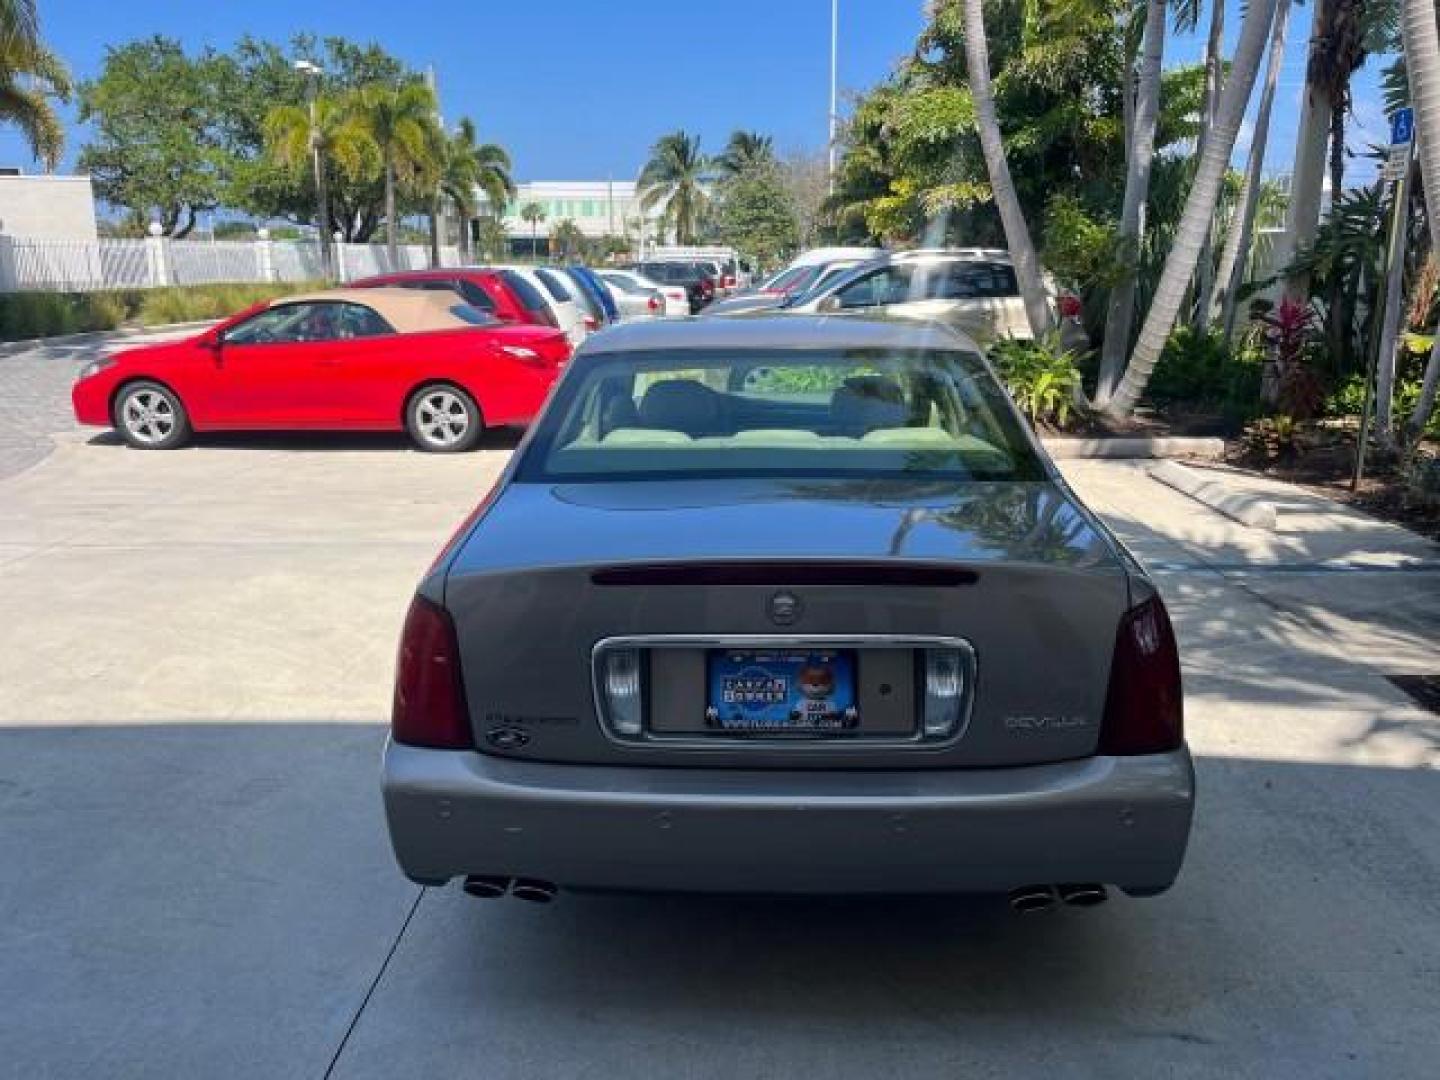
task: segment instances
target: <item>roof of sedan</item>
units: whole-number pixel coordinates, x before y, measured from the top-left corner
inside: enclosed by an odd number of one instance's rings
[[[452,309],[464,304],[464,300],[451,291],[377,287],[373,288],[339,288],[313,293],[287,296],[274,301],[274,305],[321,301],[354,303],[371,308],[379,314],[396,330],[403,333],[473,328],[475,324],[456,315]]]
[[[639,321],[617,325],[587,339],[578,356],[592,356],[640,350],[792,348],[839,349],[866,348],[945,349],[967,348],[979,352],[978,347],[968,338],[937,323],[914,320],[889,320],[846,315],[810,316],[775,314],[748,316]]]

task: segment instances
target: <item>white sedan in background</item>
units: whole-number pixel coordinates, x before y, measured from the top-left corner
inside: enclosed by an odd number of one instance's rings
[[[617,289],[626,284],[648,292],[658,292],[664,303],[662,315],[666,318],[677,318],[686,317],[691,313],[688,297],[683,287],[656,282],[649,278],[633,271],[613,269],[607,269],[599,272],[599,276],[609,285]]]
[[[605,273],[597,274],[620,312],[620,321],[630,321],[661,318],[665,315],[666,301],[657,288],[650,288],[622,279],[608,280]]]

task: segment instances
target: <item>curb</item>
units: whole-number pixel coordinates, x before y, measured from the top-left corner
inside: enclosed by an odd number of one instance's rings
[[[1266,499],[1228,489],[1222,482],[1207,477],[1174,461],[1165,461],[1148,471],[1151,478],[1184,494],[1213,510],[1241,524],[1255,528],[1275,530],[1277,513],[1274,503]]]
[[[1217,437],[1158,436],[1150,437],[1084,438],[1047,437],[1041,439],[1042,445],[1054,459],[1156,459],[1183,458],[1203,460],[1222,460],[1225,452],[1225,441]]]
[[[124,338],[141,335],[203,329],[220,320],[208,319],[198,321],[148,326],[126,326],[113,329],[47,337],[42,337],[0,342],[0,356],[6,356],[36,348],[62,345],[83,344],[87,342],[112,338]]]

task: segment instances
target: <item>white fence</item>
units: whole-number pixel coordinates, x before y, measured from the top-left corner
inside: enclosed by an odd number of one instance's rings
[[[305,282],[327,278],[317,241],[201,241],[158,238],[81,241],[19,239],[0,236],[0,292],[37,291],[89,291],[219,283]],[[343,282],[393,270],[420,269],[430,266],[428,246],[402,244],[393,263],[382,244],[334,244],[337,265],[333,275]],[[453,246],[441,246],[440,266],[459,265],[459,251]]]

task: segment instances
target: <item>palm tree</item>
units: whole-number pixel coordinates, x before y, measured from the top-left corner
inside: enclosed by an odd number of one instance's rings
[[[1144,230],[1144,221],[1159,111],[1167,0],[1148,0],[1138,90],[1127,158],[1127,172],[1118,239],[1124,250],[1137,253]],[[1133,271],[1112,288],[1109,299],[1096,392],[1096,403],[1103,406],[1109,399],[1123,372],[1134,319],[1136,280]]]
[[[379,153],[384,174],[387,253],[391,266],[398,265],[396,185],[402,180],[412,184],[428,172],[435,171],[438,154],[438,141],[435,136],[436,101],[432,90],[422,79],[413,79],[398,83],[373,83],[357,88],[349,105]]]
[[[758,167],[772,164],[776,161],[773,145],[773,139],[753,131],[736,130],[731,134],[725,150],[716,158],[715,165],[725,176],[734,177]]]
[[[266,150],[270,157],[282,166],[298,171],[311,169],[318,203],[316,226],[326,272],[330,271],[330,244],[333,225],[329,197],[329,165],[333,162],[348,178],[358,178],[364,173],[371,148],[368,134],[345,102],[329,96],[315,97],[313,108],[290,105],[275,106],[266,114],[263,123]]]
[[[1269,35],[1277,0],[1249,0],[1229,76],[1221,95],[1215,123],[1208,135],[1188,197],[1148,313],[1123,379],[1104,411],[1115,419],[1127,416],[1144,392],[1162,349],[1173,328],[1214,215],[1234,143],[1250,97]],[[977,7],[982,0],[966,0]]]
[[[1203,153],[1205,140],[1214,122],[1223,81],[1223,43],[1225,10],[1228,0],[1211,0],[1211,13],[1205,58],[1205,104],[1201,132],[1196,154],[1197,160]],[[1193,324],[1197,330],[1204,328],[1208,322],[1209,299],[1214,287],[1215,276],[1212,250],[1214,234],[1213,226],[1204,239],[1199,260],[1199,279],[1197,287],[1197,301],[1193,313]]]
[[[701,216],[708,201],[703,185],[710,175],[710,161],[700,152],[700,139],[679,130],[661,137],[653,146],[650,158],[640,173],[638,185],[641,206],[646,212],[662,205],[662,222],[673,224],[677,242],[684,246],[694,242]]]
[[[498,209],[504,206],[513,195],[516,188],[510,175],[511,161],[505,150],[497,144],[478,142],[476,125],[468,118],[462,118],[455,132],[444,141],[441,166],[438,178],[435,213],[432,213],[432,223],[437,218],[439,198],[448,198],[455,207],[461,222],[460,241],[462,256],[468,258],[469,224],[478,211],[476,191],[483,193],[489,205]],[[438,248],[438,228],[432,228],[432,235]]]
[[[584,246],[585,236],[572,219],[565,218],[558,222],[551,231],[551,255],[566,259],[572,258]]]
[[[476,244],[480,255],[484,260],[497,259],[507,247],[508,235],[497,212],[480,217],[477,226]]]
[[[1238,295],[1244,281],[1262,187],[1261,180],[1272,111],[1280,70],[1283,65],[1290,10],[1290,0],[1278,0],[1265,78],[1241,191],[1222,253],[1217,279],[1219,286],[1211,305],[1210,317],[1219,316],[1221,329],[1227,339],[1233,334],[1238,307]]]
[[[62,156],[64,147],[64,127],[52,103],[56,100],[68,103],[74,88],[66,65],[40,40],[38,15],[35,0],[0,0],[0,122],[16,125],[35,158],[40,161],[47,172],[53,172]]]
[[[1416,117],[1416,131],[1422,178],[1429,207],[1428,214],[1433,251],[1440,252],[1440,167],[1440,32],[1433,0],[1403,0],[1402,27],[1407,74]],[[1420,397],[1407,425],[1407,436],[1418,441],[1433,411],[1440,384],[1440,331],[1437,331],[1433,348],[1425,370]]]
[[[544,208],[539,203],[531,202],[522,207],[520,213],[522,220],[530,224],[532,231],[532,257],[538,256],[538,238],[537,234],[538,224],[546,219],[546,214]]]
[[[1033,336],[1038,340],[1051,330],[1053,325],[1048,297],[1042,279],[1037,257],[1006,160],[991,81],[987,43],[983,18],[984,0],[965,0],[963,15],[966,63],[980,141],[995,203],[999,212]]]
[[[1328,160],[1333,199],[1341,193],[1343,176],[1345,116],[1350,106],[1350,79],[1364,59],[1367,27],[1384,18],[1382,10],[1393,11],[1388,4],[1376,4],[1377,12],[1366,14],[1366,0],[1313,0],[1314,12],[1307,62],[1305,91],[1297,131],[1290,208],[1278,253],[1278,266],[1289,267],[1297,254],[1313,245],[1317,234]],[[1291,273],[1286,275],[1285,295],[1303,301],[1308,295],[1308,278],[1302,273]]]

